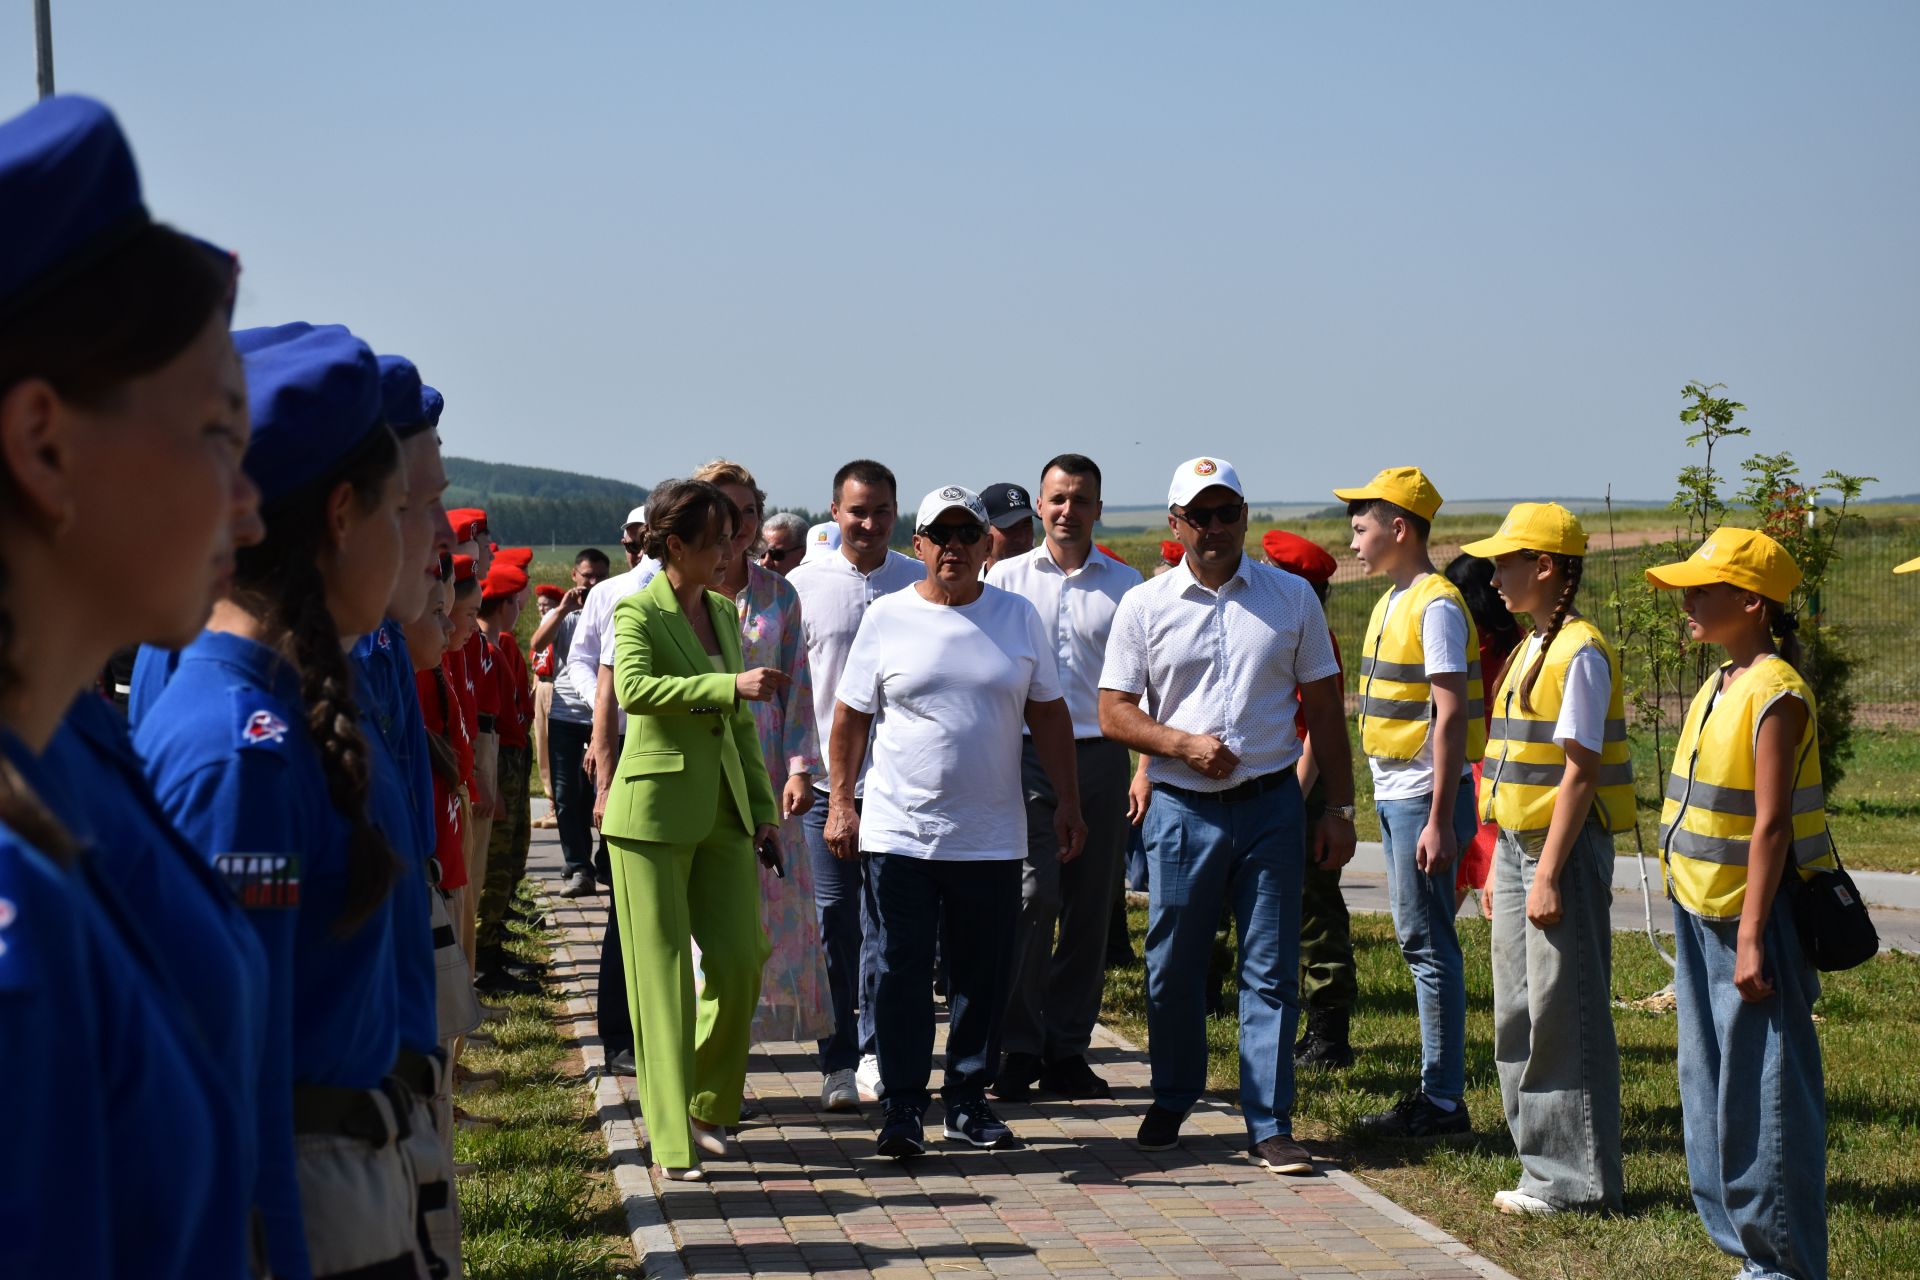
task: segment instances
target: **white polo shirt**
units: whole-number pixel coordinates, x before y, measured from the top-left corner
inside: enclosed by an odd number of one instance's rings
[[[595,586],[582,604],[563,672],[556,679],[556,692],[561,681],[566,682],[566,696],[592,708],[597,691],[599,669],[603,665],[612,665],[613,647],[611,624],[614,607],[619,601],[639,591],[661,570],[660,562],[645,557],[638,565]],[[626,721],[624,711],[619,711],[618,730],[624,734]]]
[[[842,550],[805,561],[788,573],[787,580],[799,595],[812,684],[816,726],[820,738],[822,773],[813,780],[816,791],[828,791],[831,754],[831,736],[838,686],[866,609],[876,600],[925,579],[926,571],[922,562],[890,549],[885,562],[870,574],[860,572]]]
[[[1098,692],[1111,626],[1123,595],[1144,581],[1139,571],[1093,547],[1081,568],[1070,572],[1060,566],[1046,542],[1029,552],[994,564],[987,572],[987,583],[1024,597],[1036,610],[1044,630],[1051,639],[1076,739],[1101,738],[1098,711]]]
[[[1258,562],[1244,552],[1235,574],[1216,592],[1197,581],[1187,561],[1129,591],[1116,610],[1099,687],[1142,696],[1142,706],[1156,721],[1186,733],[1215,735],[1240,758],[1238,767],[1224,779],[1208,778],[1179,759],[1151,758],[1149,779],[1197,791],[1218,791],[1292,766],[1301,754],[1296,725],[1296,687],[1339,672],[1322,606],[1307,581]]]

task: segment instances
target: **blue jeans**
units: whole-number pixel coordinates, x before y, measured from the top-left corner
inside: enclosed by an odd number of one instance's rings
[[[1233,805],[1195,793],[1157,786],[1143,825],[1150,868],[1149,920],[1146,938],[1147,1006],[1152,1086],[1157,1105],[1184,1115],[1205,1091],[1207,1069],[1205,980],[1224,903],[1232,902],[1239,941],[1240,1103],[1251,1143],[1290,1133],[1294,1094],[1293,1045],[1299,1018],[1297,965],[1305,852],[1302,796],[1290,771],[1279,787]]]
[[[949,1023],[942,1100],[947,1109],[981,1100],[1000,1066],[1002,1028],[1015,960],[1014,944],[1021,912],[1023,862],[1019,860],[947,861],[883,854],[870,856],[870,875],[883,927],[875,1006],[883,1100],[902,1102],[924,1112],[928,1104],[935,1025],[932,987],[936,939],[948,980]]]
[[[818,1042],[822,1074],[856,1067],[862,1055],[876,1053],[875,992],[879,964],[880,932],[868,854],[846,862],[835,857],[827,847],[824,834],[828,807],[825,795],[816,791],[815,803],[802,817],[828,974],[829,994],[835,1021],[835,1032]]]
[[[1431,794],[1407,799],[1376,802],[1386,859],[1391,912],[1401,950],[1413,976],[1422,1044],[1421,1089],[1430,1097],[1459,1102],[1464,1096],[1464,964],[1455,925],[1457,860],[1423,875],[1415,863],[1419,837],[1430,819]],[[1452,827],[1459,846],[1463,850],[1478,829],[1474,788],[1471,777],[1458,784]]]
[[[1756,1003],[1745,1002],[1733,984],[1739,922],[1703,920],[1675,904],[1678,1070],[1687,1163],[1694,1202],[1710,1237],[1726,1254],[1745,1260],[1744,1277],[1825,1280],[1828,1273],[1824,1090],[1820,1049],[1811,1014],[1820,982],[1801,952],[1790,903],[1777,898],[1764,935],[1768,974],[1776,987],[1773,996]]]

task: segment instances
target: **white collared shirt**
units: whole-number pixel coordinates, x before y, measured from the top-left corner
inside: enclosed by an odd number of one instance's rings
[[[613,652],[611,621],[614,607],[620,601],[642,589],[660,570],[660,562],[645,557],[634,568],[599,583],[590,591],[581,607],[563,670],[555,684],[565,681],[567,697],[592,709],[597,693],[599,667],[612,664]],[[618,731],[625,732],[625,712],[619,711]]]
[[[1125,593],[1143,582],[1139,571],[1093,547],[1081,568],[1070,573],[1060,566],[1046,542],[1029,552],[994,564],[987,572],[988,583],[1024,597],[1033,605],[1052,643],[1076,739],[1101,738],[1098,711],[1098,692],[1112,621]]]
[[[1243,555],[1238,569],[1217,593],[1199,582],[1187,562],[1128,591],[1114,617],[1099,687],[1142,696],[1142,707],[1157,721],[1186,733],[1215,735],[1240,758],[1238,767],[1225,779],[1208,778],[1178,759],[1152,758],[1149,779],[1197,791],[1217,791],[1291,766],[1301,754],[1296,719],[1296,687],[1337,674],[1339,669],[1322,607],[1307,581]]]
[[[806,561],[792,569],[786,578],[800,596],[802,621],[812,679],[816,726],[820,741],[823,772],[813,781],[817,790],[828,790],[831,755],[831,736],[839,683],[862,619],[871,602],[925,579],[927,571],[921,562],[891,549],[884,563],[870,574],[860,572],[841,550]]]

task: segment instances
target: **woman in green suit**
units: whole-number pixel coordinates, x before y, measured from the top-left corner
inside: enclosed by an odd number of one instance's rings
[[[769,944],[761,925],[756,848],[777,847],[777,813],[749,702],[774,697],[789,679],[770,667],[744,672],[734,604],[713,590],[732,550],[733,504],[715,485],[677,480],[655,489],[648,504],[647,553],[663,563],[662,572],[614,608],[615,696],[631,718],[601,826],[610,847],[642,1106],[654,1160],[669,1179],[698,1180],[699,1154],[728,1155],[727,1127],[738,1122],[753,1017]],[[704,985],[696,1004],[690,942],[701,947]]]

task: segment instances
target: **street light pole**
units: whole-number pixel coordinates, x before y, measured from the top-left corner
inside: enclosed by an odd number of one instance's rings
[[[47,98],[55,93],[50,9],[50,0],[34,0],[37,81],[39,98]]]

